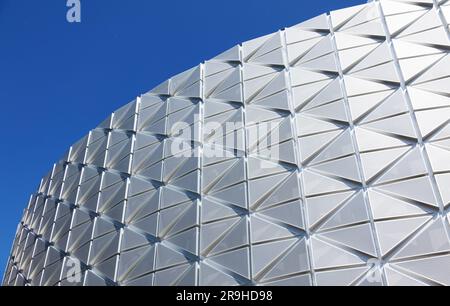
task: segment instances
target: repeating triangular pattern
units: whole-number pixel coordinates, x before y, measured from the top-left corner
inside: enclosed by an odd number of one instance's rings
[[[62,285],[111,286],[167,285],[450,285],[450,31],[450,2],[429,0],[379,0],[325,14],[278,32],[237,45],[216,57],[170,79],[115,112],[73,146],[42,180],[36,193],[32,195],[19,225],[4,278],[3,285]],[[261,122],[271,127],[261,133]],[[72,273],[74,263],[81,268]]]

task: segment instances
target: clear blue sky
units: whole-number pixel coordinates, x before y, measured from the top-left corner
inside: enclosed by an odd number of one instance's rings
[[[47,173],[69,146],[83,136],[116,109],[170,77],[222,52],[238,43],[267,34],[331,10],[361,4],[364,0],[167,0],[82,0],[82,23],[70,25],[66,20],[66,0],[0,0],[0,89],[1,117],[0,226],[0,278],[3,272],[17,224],[31,193],[36,189],[41,177]]]

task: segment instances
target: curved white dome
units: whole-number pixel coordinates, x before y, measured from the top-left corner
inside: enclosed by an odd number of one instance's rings
[[[284,30],[236,46],[215,58],[174,77],[120,109],[73,146],[42,181],[38,190],[32,197],[19,226],[3,285],[436,285],[450,285],[450,226],[449,222],[450,186],[450,43],[449,36],[450,2],[426,0],[382,0],[325,14]]]

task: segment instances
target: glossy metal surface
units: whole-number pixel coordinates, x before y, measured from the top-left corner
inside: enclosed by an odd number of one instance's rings
[[[215,58],[174,77],[120,109],[72,147],[42,181],[38,190],[32,197],[19,226],[4,280],[4,285],[321,285],[450,285],[450,226],[449,222],[450,186],[450,69],[449,40],[450,2],[429,0],[403,1],[382,0],[325,14],[284,30],[236,46]],[[271,130],[255,135],[256,126],[263,122],[274,124],[278,138]],[[276,140],[266,147],[263,140],[269,137]],[[234,127],[227,130],[221,129],[230,121]],[[81,270],[70,270],[79,262]],[[174,148],[181,144],[182,149],[174,154]],[[185,123],[180,134],[179,122]]]

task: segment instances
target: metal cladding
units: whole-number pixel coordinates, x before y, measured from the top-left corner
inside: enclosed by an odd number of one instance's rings
[[[449,39],[450,1],[418,0],[383,0],[324,14],[295,26],[236,46],[215,58],[174,77],[117,111],[73,146],[44,179],[30,201],[19,226],[4,278],[4,285],[386,285],[450,285],[450,70]],[[259,129],[264,123],[269,129]]]

